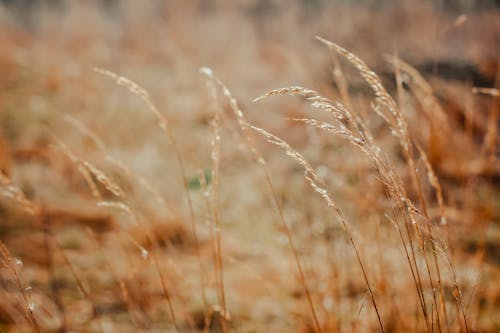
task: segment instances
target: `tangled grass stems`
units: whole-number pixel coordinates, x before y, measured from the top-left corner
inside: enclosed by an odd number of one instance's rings
[[[393,214],[396,221],[403,220],[408,240],[405,240],[398,223],[396,224],[405,253],[409,263],[412,276],[415,282],[420,304],[427,324],[428,331],[431,331],[426,308],[421,278],[418,269],[415,251],[412,244],[408,218],[406,214],[402,211],[403,207],[407,207],[407,210],[414,213],[416,209],[411,202],[406,196],[400,180],[398,176],[393,170],[388,163],[384,163],[381,154],[382,150],[376,144],[368,128],[361,119],[348,110],[340,103],[333,103],[320,95],[316,91],[298,86],[291,86],[293,87],[283,88],[272,90],[256,100],[275,95],[298,95],[303,97],[310,102],[312,107],[319,110],[328,112],[333,115],[334,123],[321,122],[313,119],[296,119],[296,121],[302,122],[316,127],[320,129],[329,131],[347,140],[366,154],[373,163],[380,176],[381,181],[384,185],[384,192],[388,198],[392,198],[399,203],[399,208],[393,208]],[[409,243],[411,255],[411,261],[406,243]]]
[[[436,310],[438,325],[438,330],[441,331],[441,327],[439,317],[441,311],[443,314],[446,330],[450,330],[442,281],[435,243],[435,234],[433,231],[437,228],[432,228],[423,193],[422,186],[412,154],[409,149],[404,151],[408,165],[412,172],[414,185],[416,184],[417,191],[427,223],[425,223],[426,230],[430,238],[431,248],[434,261],[434,268],[436,272],[439,289],[439,295],[440,307],[438,308],[436,303]],[[405,147],[401,142],[403,149],[411,146],[414,141],[426,168],[429,182],[436,191],[436,197],[440,211],[441,219],[440,221],[443,226],[447,224],[444,215],[444,206],[441,186],[424,151],[416,141],[411,139],[406,130],[405,137],[408,143]],[[449,131],[448,123],[445,114],[440,106],[436,101],[429,86],[424,84],[427,83],[409,66],[405,67],[413,72],[417,82],[423,87],[421,95],[425,96],[425,101],[430,101],[430,112],[435,111],[428,116],[431,125],[434,118],[434,114],[438,115],[439,123],[439,127]],[[401,76],[400,59],[396,54],[393,63],[395,70],[396,79],[399,102],[399,108],[403,109],[403,101],[402,97],[403,91],[403,85]],[[428,266],[427,257],[424,256],[426,266]],[[450,240],[449,230],[446,226],[448,233],[446,234]],[[467,321],[464,313],[464,323],[468,322]],[[402,122],[406,122],[401,114]],[[434,296],[434,287],[431,282]],[[465,323],[466,331],[469,329]],[[429,268],[427,270],[430,278]]]
[[[77,156],[60,140],[54,136],[64,154],[77,166],[82,166],[91,174],[95,177],[97,181],[101,184],[118,199],[114,201],[103,201],[102,196],[98,190],[94,194],[97,201],[97,206],[108,208],[118,209],[126,214],[134,223],[142,228],[145,232],[147,239],[153,246],[152,257],[155,269],[159,277],[163,294],[167,302],[169,313],[176,331],[179,331],[175,313],[170,294],[165,277],[154,249],[160,248],[157,238],[151,230],[150,224],[145,222],[126,200],[125,193],[117,183],[109,177],[101,170],[89,162]],[[150,253],[131,236],[127,233],[125,233],[129,241],[139,250],[142,257],[146,259]],[[93,177],[88,177],[92,189],[97,189],[97,185],[94,182]]]
[[[65,115],[64,120],[74,127],[83,135],[89,138],[94,144],[104,155],[106,160],[127,176],[129,180],[136,182],[149,193],[162,208],[165,209],[168,216],[173,218],[173,209],[166,200],[151,183],[139,174],[135,172],[122,161],[109,153],[108,149],[101,138],[93,131],[78,119],[69,115]]]
[[[425,226],[430,239],[435,270],[437,275],[437,280],[439,288],[439,292],[440,302],[439,307],[435,303],[438,325],[438,331],[441,331],[440,316],[442,310],[446,331],[450,330],[440,269],[437,256],[434,239],[435,236],[431,227],[430,218],[427,209],[427,205],[423,193],[422,186],[413,157],[412,146],[413,141],[406,129],[404,137],[406,144],[400,140],[400,144],[404,150],[405,157],[412,176],[414,187],[416,187],[426,221]],[[431,166],[427,159],[426,155],[417,142],[415,144],[419,150],[421,156],[428,171],[428,178],[431,185],[436,189],[438,204],[440,208],[441,218],[441,223],[445,223],[444,214],[444,208],[442,194],[440,188],[439,180],[435,176]],[[395,55],[393,64],[395,69],[395,75],[396,79],[399,104],[399,108],[403,109],[403,90],[399,56]],[[431,105],[438,111],[437,114],[440,115],[440,123],[447,124],[446,118],[438,103],[432,102],[436,100],[432,98],[427,98],[431,101]],[[433,291],[434,299],[436,298],[429,268],[427,268],[431,285]],[[426,96],[430,95],[432,97],[432,93],[430,93],[427,86],[424,90]],[[401,112],[400,114],[401,122],[407,124]],[[429,265],[427,257],[423,256],[427,267]],[[442,128],[448,128],[446,125]],[[421,242],[419,235],[419,241]]]
[[[38,204],[28,199],[20,188],[13,184],[11,180],[4,174],[0,171],[0,182],[3,188],[6,184],[7,191],[2,191],[3,195],[14,200],[17,204],[31,215],[38,221],[41,221],[43,229],[44,227],[46,255],[48,259],[49,273],[52,274],[52,252],[49,247],[49,238],[53,240],[60,252],[64,262],[68,265],[70,271],[76,282],[79,290],[90,303],[92,307],[92,314],[94,317],[98,315],[95,304],[89,294],[84,287],[82,282],[73,266],[67,256],[60,242],[50,231],[50,226],[48,221],[48,217],[44,214],[44,208]],[[42,332],[35,318],[31,309],[29,301],[18,274],[14,266],[4,266],[9,262],[14,260],[3,243],[0,241],[0,258],[3,266],[7,267],[12,274],[21,293],[23,301],[25,305],[27,317],[35,332]],[[63,311],[62,315],[65,316],[63,307],[54,285],[52,286],[54,297],[58,299],[58,305]],[[63,147],[72,159],[76,159],[75,155],[71,153],[67,147]],[[66,324],[66,319],[63,317],[63,329]],[[53,277],[49,280],[56,281]]]
[[[292,234],[284,216],[283,208],[276,191],[266,162],[260,150],[258,149],[250,131],[252,130],[251,126],[246,119],[243,112],[239,106],[237,101],[232,95],[230,91],[227,87],[213,72],[210,68],[204,67],[200,69],[200,73],[204,75],[210,80],[214,82],[222,91],[223,95],[227,100],[232,111],[235,116],[246,146],[264,174],[265,181],[270,192],[275,207],[277,212],[280,223],[285,233],[290,250],[294,259],[297,270],[299,274],[299,280],[306,296],[313,320],[316,331],[321,333],[322,329],[320,325],[311,295],[297,250],[293,240]]]
[[[439,133],[438,135],[449,137],[450,129],[446,114],[434,95],[431,87],[415,68],[403,61],[396,55],[394,56],[386,56],[386,60],[395,67],[397,86],[400,107],[402,107],[402,94],[403,92],[401,71],[405,72],[410,77],[409,84],[410,88],[413,92],[422,106],[422,109],[428,120],[430,125],[431,131]],[[425,152],[417,141],[416,146],[427,170],[428,181],[435,190],[438,205],[440,213],[440,224],[445,227],[447,243],[445,248],[450,248],[451,244],[451,238],[449,226],[446,220],[443,195],[441,185]],[[444,293],[441,283],[441,274],[436,255],[434,253],[434,261],[440,287],[440,300],[446,323],[449,323],[445,306]],[[433,250],[435,253],[434,243],[433,241]],[[449,269],[454,270],[453,265]],[[464,322],[466,322],[466,317],[464,316]]]
[[[36,215],[38,213],[38,209],[37,205],[27,198],[21,189],[13,183],[11,179],[0,169],[0,195],[4,197],[8,198],[13,201],[19,206],[26,212],[32,215]]]
[[[329,207],[333,208],[346,236],[347,236],[356,256],[357,260],[362,272],[364,280],[371,298],[381,330],[385,332],[380,313],[371,285],[369,281],[365,267],[361,258],[360,253],[349,228],[348,223],[343,213],[333,200],[327,189],[313,168],[305,158],[284,141],[276,136],[256,126],[250,125],[250,128],[261,135],[270,143],[277,146],[285,151],[285,153],[303,167],[305,171],[304,177],[312,188],[323,198]]]
[[[76,282],[79,290],[90,303],[92,307],[92,316],[94,317],[98,315],[95,304],[89,294],[84,287],[74,268],[66,254],[58,239],[50,232],[47,218],[43,213],[43,208],[26,198],[22,190],[15,186],[7,176],[0,172],[0,180],[2,186],[8,185],[6,191],[2,191],[3,194],[15,200],[16,203],[38,220],[42,220],[42,225],[45,229],[45,245],[47,258],[51,258],[52,254],[48,247],[49,238],[53,239],[60,252],[63,259],[70,269],[70,271]],[[34,331],[40,332],[40,328],[30,308],[29,302],[25,292],[25,288],[22,288],[22,284],[15,268],[5,265],[14,260],[3,243],[0,241],[0,256],[3,266],[8,267],[14,278],[20,291],[25,305],[27,318],[33,327]],[[49,259],[49,271],[52,271],[52,259]],[[66,319],[63,317],[63,329],[66,324]],[[60,299],[58,306],[63,309]],[[72,159],[76,157],[71,154]],[[52,276],[51,281],[55,281]],[[51,289],[55,289],[54,284]],[[59,295],[54,296],[59,299]],[[57,291],[52,292],[57,293]]]
[[[391,128],[393,133],[398,139],[407,162],[408,169],[422,208],[425,219],[425,226],[428,236],[433,234],[428,213],[426,201],[423,194],[422,185],[417,173],[417,169],[413,155],[413,148],[412,140],[408,131],[408,127],[403,115],[394,100],[383,86],[376,73],[369,68],[362,60],[355,55],[334,43],[317,36],[317,39],[347,59],[358,71],[374,92],[376,97],[374,106],[374,110],[386,121]],[[424,259],[429,282],[431,286],[433,294],[433,300],[436,311],[436,317],[439,331],[441,331],[441,324],[440,309],[442,308],[446,329],[449,330],[449,325],[446,312],[446,305],[444,302],[444,293],[436,251],[434,247],[434,242],[431,241],[433,259],[437,277],[437,282],[440,295],[440,306],[438,306],[437,297],[435,289],[428,256],[425,250],[425,242],[422,236],[422,232],[418,223],[413,223],[419,243]],[[399,70],[398,63],[396,60],[396,74]],[[411,215],[412,221],[415,219]],[[457,300],[462,303],[462,299]],[[463,319],[466,323],[465,315]],[[468,327],[465,325],[467,332]]]

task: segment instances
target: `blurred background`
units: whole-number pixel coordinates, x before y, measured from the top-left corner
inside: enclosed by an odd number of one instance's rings
[[[227,99],[220,92],[214,105],[206,78],[198,70],[207,65],[226,84],[250,122],[281,137],[306,156],[321,175],[354,228],[389,331],[425,331],[396,231],[385,216],[389,202],[369,160],[341,139],[294,122],[290,118],[329,117],[315,112],[301,98],[277,97],[257,103],[251,101],[272,89],[297,85],[314,89],[334,101],[343,100],[333,68],[339,65],[347,82],[351,108],[366,119],[384,152],[405,183],[411,182],[399,147],[386,125],[372,110],[373,93],[353,66],[338,57],[314,37],[319,35],[340,45],[360,57],[378,74],[391,95],[398,96],[394,67],[386,57],[397,55],[419,73],[424,98],[410,90],[417,74],[406,73],[403,78],[404,101],[398,100],[408,122],[412,137],[422,145],[443,188],[449,251],[465,300],[470,332],[496,332],[500,329],[500,193],[498,76],[500,56],[500,2],[495,0],[429,1],[392,0],[372,1],[272,0],[122,1],[4,0],[0,2],[0,166],[4,198],[0,202],[0,240],[22,264],[17,266],[22,293],[5,264],[0,273],[0,332],[25,332],[34,328],[26,309],[31,312],[43,332],[120,332],[175,331],[168,302],[176,312],[178,331],[311,332],[315,329],[283,227],[277,221],[273,202],[264,178],[242,138]],[[256,137],[256,145],[263,152],[298,251],[324,332],[378,331],[377,321],[352,250],[322,199],[307,186],[302,171],[281,152]],[[218,210],[220,214],[224,271],[228,315],[220,311],[216,269],[212,262],[210,206],[206,201],[214,177],[211,123],[215,106],[222,112]],[[95,67],[113,71],[141,85],[167,120],[177,143],[174,147],[158,125],[158,119],[140,98],[94,71]],[[452,273],[443,269],[449,313],[449,331],[465,331],[456,308]],[[426,182],[424,190],[434,222],[440,215],[434,188]],[[120,202],[101,179],[100,171],[124,192]],[[13,185],[39,214],[32,215],[12,193]],[[447,130],[439,126],[435,102],[446,117]],[[427,179],[425,162],[419,158],[417,167],[422,179]],[[184,184],[192,201],[192,215],[185,197]],[[164,295],[162,278],[170,291],[170,299]],[[185,163],[179,168],[177,151]],[[135,214],[116,203],[126,203]],[[136,224],[137,216],[149,226]],[[418,195],[408,188],[412,200]]]

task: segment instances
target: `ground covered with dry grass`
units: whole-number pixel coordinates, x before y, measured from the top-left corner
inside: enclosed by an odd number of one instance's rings
[[[384,1],[204,1],[184,2],[95,1],[35,3],[31,8],[7,1],[0,8],[0,332],[8,332],[460,332],[498,332],[500,328],[500,206],[499,113],[500,11],[492,4],[470,2]]]

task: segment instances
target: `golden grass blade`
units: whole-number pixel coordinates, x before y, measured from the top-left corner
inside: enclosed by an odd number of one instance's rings
[[[300,282],[306,295],[316,331],[321,333],[322,329],[318,319],[309,288],[307,285],[305,276],[300,259],[293,240],[292,235],[284,216],[282,205],[278,198],[272,179],[265,160],[261,152],[257,147],[251,134],[251,126],[246,119],[243,112],[229,90],[225,85],[213,72],[210,68],[204,67],[200,69],[200,73],[206,76],[216,84],[222,91],[224,96],[229,102],[230,107],[236,118],[241,132],[247,146],[257,163],[263,171],[266,183],[269,188],[274,203],[277,211],[279,220],[285,232],[290,250],[293,256],[299,275]]]
[[[305,158],[283,140],[272,134],[258,127],[250,125],[250,128],[260,134],[270,143],[279,147],[284,150],[285,153],[303,167],[305,171],[304,177],[312,188],[323,198],[329,207],[333,208],[342,227],[352,246],[363,274],[364,280],[371,298],[377,317],[382,332],[385,332],[384,326],[380,314],[371,285],[368,278],[365,267],[361,259],[360,254],[349,227],[348,223],[339,207],[335,203],[331,197],[327,189],[316,172]]]

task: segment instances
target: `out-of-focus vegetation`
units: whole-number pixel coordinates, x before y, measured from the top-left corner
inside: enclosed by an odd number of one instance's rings
[[[500,207],[499,112],[500,14],[497,1],[282,1],[277,0],[97,1],[2,1],[0,13],[0,332],[183,332],[187,331],[224,332],[496,332],[500,330]]]

